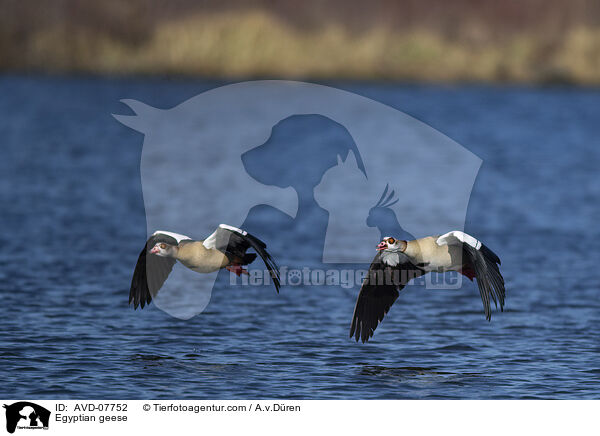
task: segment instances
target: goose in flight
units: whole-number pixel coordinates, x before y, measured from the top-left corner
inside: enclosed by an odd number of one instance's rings
[[[218,228],[207,238],[203,241],[196,241],[184,235],[166,231],[156,231],[147,241],[139,256],[133,275],[130,289],[129,300],[137,310],[138,305],[142,308],[155,297],[167,278],[177,261],[193,271],[200,273],[210,273],[224,268],[238,275],[249,273],[242,266],[252,263],[258,255],[262,258],[271,276],[277,292],[279,292],[280,282],[278,267],[273,259],[266,250],[266,246],[262,241],[245,231],[225,224],[220,224]],[[254,249],[257,253],[245,253],[250,248]]]
[[[440,236],[431,236],[410,241],[398,240],[392,237],[385,237],[377,247],[378,251],[363,282],[355,306],[350,331],[350,337],[355,337],[357,342],[360,338],[363,343],[373,336],[375,330],[399,295],[399,291],[412,279],[431,272],[457,271],[472,280],[476,278],[485,313],[486,319],[491,321],[490,298],[497,305],[498,300],[503,311],[505,296],[504,280],[499,270],[500,260],[497,255],[475,238],[460,231],[452,231]]]

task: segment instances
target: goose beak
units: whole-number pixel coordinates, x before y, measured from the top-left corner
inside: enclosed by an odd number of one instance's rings
[[[377,245],[377,250],[380,251],[388,248],[387,244],[384,240]]]

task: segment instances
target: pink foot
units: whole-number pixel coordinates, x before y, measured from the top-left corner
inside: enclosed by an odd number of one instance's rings
[[[462,270],[458,270],[458,272],[462,274],[468,278],[469,278],[472,282],[475,277],[475,273],[473,269],[467,266],[468,267],[463,267]]]
[[[237,276],[241,276],[241,274],[244,274],[249,275],[249,272],[240,265],[229,265],[231,266],[227,266],[226,269],[231,272],[236,274]]]

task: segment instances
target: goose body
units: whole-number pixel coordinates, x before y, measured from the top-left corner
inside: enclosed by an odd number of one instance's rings
[[[214,248],[206,248],[202,241],[183,241],[179,246],[175,259],[180,262],[185,266],[194,271],[200,273],[210,273],[216,271],[229,265],[232,261],[224,253]]]
[[[363,343],[373,336],[375,330],[398,297],[399,293],[410,280],[431,272],[457,271],[472,280],[476,279],[482,300],[486,319],[491,320],[490,298],[503,310],[505,299],[504,280],[499,270],[500,260],[497,255],[475,238],[461,231],[452,231],[443,235],[431,236],[410,241],[398,240],[392,237],[385,237],[377,247],[378,251],[362,284],[355,306],[350,331],[350,337],[354,336],[357,341],[361,339]]]
[[[172,232],[159,230],[153,233],[146,243],[139,256],[133,275],[130,289],[129,302],[133,304],[136,310],[138,306],[142,308],[152,300],[156,295],[168,277],[176,262],[179,262],[186,267],[197,273],[210,273],[225,268],[238,275],[249,273],[242,267],[253,262],[258,254],[262,259],[270,273],[277,292],[280,286],[279,273],[277,265],[266,249],[266,245],[259,239],[243,230],[222,223],[211,235],[204,240],[196,241],[187,236]],[[254,249],[257,253],[245,253],[250,248]]]
[[[446,244],[439,245],[437,242],[440,236],[430,236],[424,238],[408,241],[404,253],[410,259],[412,263],[422,268],[427,272],[441,272],[454,271],[462,266],[462,246],[455,244],[450,245]]]

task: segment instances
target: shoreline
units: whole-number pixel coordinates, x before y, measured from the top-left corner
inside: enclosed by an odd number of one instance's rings
[[[300,27],[286,22],[283,18],[265,10],[196,12],[186,16],[139,23],[131,28],[99,30],[98,19],[90,15],[76,25],[70,21],[50,20],[48,24],[39,28],[28,27],[17,41],[0,32],[0,71],[57,74],[97,74],[103,76],[165,76],[213,78],[228,80],[274,78],[296,80],[335,80],[446,83],[478,83],[600,85],[600,30],[579,24],[562,29],[560,34],[548,35],[532,28],[505,34],[473,22],[458,23],[454,33],[448,34],[432,26],[418,25],[401,29],[372,23],[359,30],[336,22]]]

